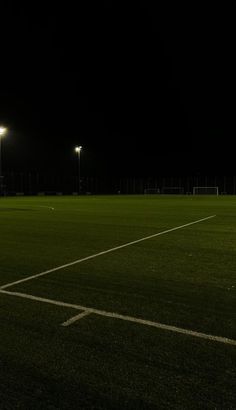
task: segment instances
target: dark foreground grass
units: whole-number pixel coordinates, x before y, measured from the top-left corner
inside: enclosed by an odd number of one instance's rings
[[[216,218],[133,245],[34,280],[11,287],[9,291],[16,291],[156,321],[214,335],[236,339],[235,313],[236,309],[235,289],[236,197],[120,197],[34,198],[0,199],[0,286],[5,284],[77,259],[180,225],[215,214]],[[0,409],[7,409],[166,409],[236,409],[236,348],[234,347],[118,320],[91,315],[65,329],[59,325],[77,313],[73,310],[0,294],[0,321],[1,331],[0,354]]]
[[[92,316],[66,329],[58,325],[65,320],[65,312],[60,308],[41,306],[34,302],[13,300],[4,296],[2,301],[12,314],[2,319],[1,330],[1,344],[5,346],[1,366],[1,395],[6,408],[63,409],[94,408],[117,409],[130,408],[134,409],[159,408],[212,408],[227,409],[234,408],[234,376],[233,367],[236,359],[234,347],[194,339],[181,335],[171,334],[133,324]]]

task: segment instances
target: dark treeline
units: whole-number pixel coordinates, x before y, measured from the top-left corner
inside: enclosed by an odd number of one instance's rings
[[[133,194],[154,193],[180,193],[189,194],[193,192],[193,187],[199,186],[204,187],[219,187],[219,194],[236,194],[236,176],[212,176],[206,175],[184,176],[167,176],[145,177],[111,177],[107,176],[91,177],[81,177],[79,185],[78,176],[58,175],[39,173],[21,173],[9,172],[2,178],[1,195],[8,195],[22,194],[27,195],[35,195],[39,193],[52,194],[72,194],[78,192],[82,194]]]

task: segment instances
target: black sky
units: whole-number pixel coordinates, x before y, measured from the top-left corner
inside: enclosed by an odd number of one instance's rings
[[[186,174],[210,172],[225,174],[234,172],[235,101],[235,28],[233,11],[222,4],[216,5],[170,3],[160,6],[147,1],[127,2],[77,2],[88,6],[72,6],[69,2],[49,7],[41,3],[27,7],[4,2],[1,9],[0,120],[9,127],[9,135],[4,141],[4,167],[9,170],[38,170],[71,172],[75,159],[73,148],[75,144],[83,144],[83,172],[89,175],[109,173],[119,175],[149,175],[173,173]]]

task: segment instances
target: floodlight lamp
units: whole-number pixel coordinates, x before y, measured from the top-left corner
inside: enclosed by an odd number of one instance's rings
[[[82,146],[76,146],[75,149],[76,152],[79,153],[80,153],[80,152],[82,148]]]
[[[8,129],[2,126],[0,126],[0,137],[6,134],[7,130]]]

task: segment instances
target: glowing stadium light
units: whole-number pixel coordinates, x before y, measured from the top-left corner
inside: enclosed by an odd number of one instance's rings
[[[75,152],[77,152],[79,154],[82,148],[82,146],[76,146],[75,148]]]
[[[5,135],[7,131],[7,128],[6,128],[2,126],[0,126],[0,137]]]

